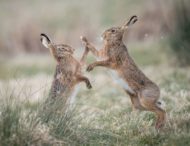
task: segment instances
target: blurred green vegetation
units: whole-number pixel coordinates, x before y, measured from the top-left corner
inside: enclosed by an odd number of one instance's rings
[[[175,63],[176,63],[181,66],[189,66],[190,64],[190,26],[190,2],[185,0],[183,0],[179,1],[175,0],[173,4],[175,22],[174,26],[175,26],[174,30],[172,32],[170,41],[172,48],[171,46],[172,51],[172,55],[175,55],[176,57]]]

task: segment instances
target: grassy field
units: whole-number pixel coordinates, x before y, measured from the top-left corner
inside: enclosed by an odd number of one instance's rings
[[[86,73],[84,70],[84,74],[88,76],[92,83],[93,88],[90,90],[86,89],[85,85],[81,83],[79,92],[76,98],[75,107],[65,113],[65,107],[63,107],[60,101],[47,107],[48,103],[44,103],[47,96],[53,75],[55,64],[50,55],[44,56],[40,55],[36,56],[21,56],[6,60],[1,59],[0,84],[0,145],[5,146],[40,145],[82,145],[86,146],[90,145],[97,146],[154,146],[190,146],[190,68],[177,68],[167,63],[171,60],[163,53],[167,47],[159,44],[164,42],[150,42],[138,44],[128,44],[130,52],[140,67],[146,74],[150,78],[160,86],[161,90],[161,98],[165,103],[165,108],[167,112],[167,122],[165,128],[158,132],[154,129],[155,115],[149,112],[132,111],[130,100],[123,90],[114,82],[106,69],[100,68],[95,69],[92,73]],[[88,62],[93,61],[92,56],[90,56]]]
[[[170,40],[171,30],[177,32],[173,27],[177,21],[175,17],[177,11],[173,6],[173,1],[155,0],[142,1],[134,0],[125,0],[121,1],[109,0],[105,1],[99,0],[94,1],[84,0],[79,2],[74,0],[59,0],[55,1],[49,0],[22,0],[12,1],[0,0],[1,33],[0,36],[0,146],[91,146],[190,146],[190,67],[182,68],[177,67],[177,63],[180,59],[176,59],[169,45]],[[118,26],[124,23],[131,15],[138,15],[139,21],[133,27],[126,32],[124,39],[127,43],[130,54],[138,65],[148,77],[158,84],[161,90],[161,98],[165,103],[165,108],[167,112],[167,122],[163,130],[158,132],[154,129],[155,115],[149,112],[132,111],[131,103],[129,98],[123,90],[115,82],[111,77],[108,70],[101,68],[97,68],[92,72],[88,73],[83,70],[84,74],[89,77],[93,87],[91,90],[86,89],[85,84],[80,84],[79,91],[76,97],[75,105],[65,113],[66,107],[62,105],[62,101],[58,101],[50,104],[47,99],[55,68],[55,62],[49,54],[48,50],[44,48],[40,42],[40,33],[47,33],[55,43],[63,42],[69,44],[77,49],[76,56],[79,57],[81,52],[81,43],[79,37],[81,34],[86,36],[97,46],[101,45],[98,38],[103,31],[111,26]],[[94,58],[90,55],[86,64],[93,62]],[[175,46],[184,46],[182,36],[182,41]],[[182,47],[177,47],[180,51]]]

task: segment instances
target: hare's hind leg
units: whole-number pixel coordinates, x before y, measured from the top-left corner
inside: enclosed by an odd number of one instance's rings
[[[129,96],[131,100],[132,104],[133,111],[137,110],[135,109],[141,110],[145,110],[145,109],[141,104],[137,95],[133,94],[132,94],[126,90],[125,89],[126,92]]]
[[[146,92],[143,93],[143,90],[139,98],[140,100],[141,105],[147,110],[150,111],[154,112],[157,116],[157,118],[155,126],[156,129],[159,129],[164,126],[166,119],[166,114],[165,110],[160,107],[157,105],[157,101],[159,97],[159,94],[155,95],[150,97],[149,95],[153,94],[152,93],[148,94],[147,89]]]
[[[92,87],[92,86],[88,78],[84,76],[80,75],[77,75],[76,78],[75,84],[82,82],[85,82],[88,89],[91,89]]]

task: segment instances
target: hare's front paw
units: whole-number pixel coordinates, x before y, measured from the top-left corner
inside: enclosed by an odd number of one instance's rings
[[[86,70],[89,72],[93,70],[94,67],[93,64],[90,64],[87,68]]]
[[[88,89],[91,89],[92,87],[91,82],[90,84],[90,80],[89,83],[88,81],[86,85]]]

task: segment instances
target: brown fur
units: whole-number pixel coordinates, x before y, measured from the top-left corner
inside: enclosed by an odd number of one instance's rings
[[[162,127],[164,125],[166,116],[165,112],[162,108],[158,106],[157,102],[160,96],[160,92],[159,87],[148,78],[145,75],[137,66],[133,60],[130,56],[127,48],[124,44],[122,40],[124,32],[128,27],[129,26],[137,21],[137,17],[133,16],[129,21],[122,26],[120,27],[113,27],[105,31],[102,36],[104,41],[104,45],[102,49],[98,52],[93,45],[89,43],[87,39],[83,36],[82,40],[87,48],[96,56],[97,56],[103,59],[104,60],[94,62],[87,67],[87,71],[92,71],[95,67],[100,66],[108,68],[116,71],[120,78],[129,86],[131,90],[129,90],[125,89],[126,93],[130,96],[133,107],[134,108],[141,110],[147,110],[156,113],[157,117],[156,125],[155,125],[157,129]]]
[[[80,62],[76,60],[73,56],[74,49],[68,45],[62,44],[52,44],[49,38],[45,34],[41,34],[41,40],[45,47],[49,48],[51,53],[55,59],[57,63],[53,81],[50,92],[50,97],[52,98],[61,97],[65,98],[65,101],[67,101],[67,98],[71,95],[76,84],[80,83],[81,82],[85,82],[88,89],[92,88],[91,84],[87,77],[83,76],[81,70],[81,62],[83,62],[85,58],[86,55],[85,54],[89,52],[87,51],[85,51],[82,58],[81,58]]]

